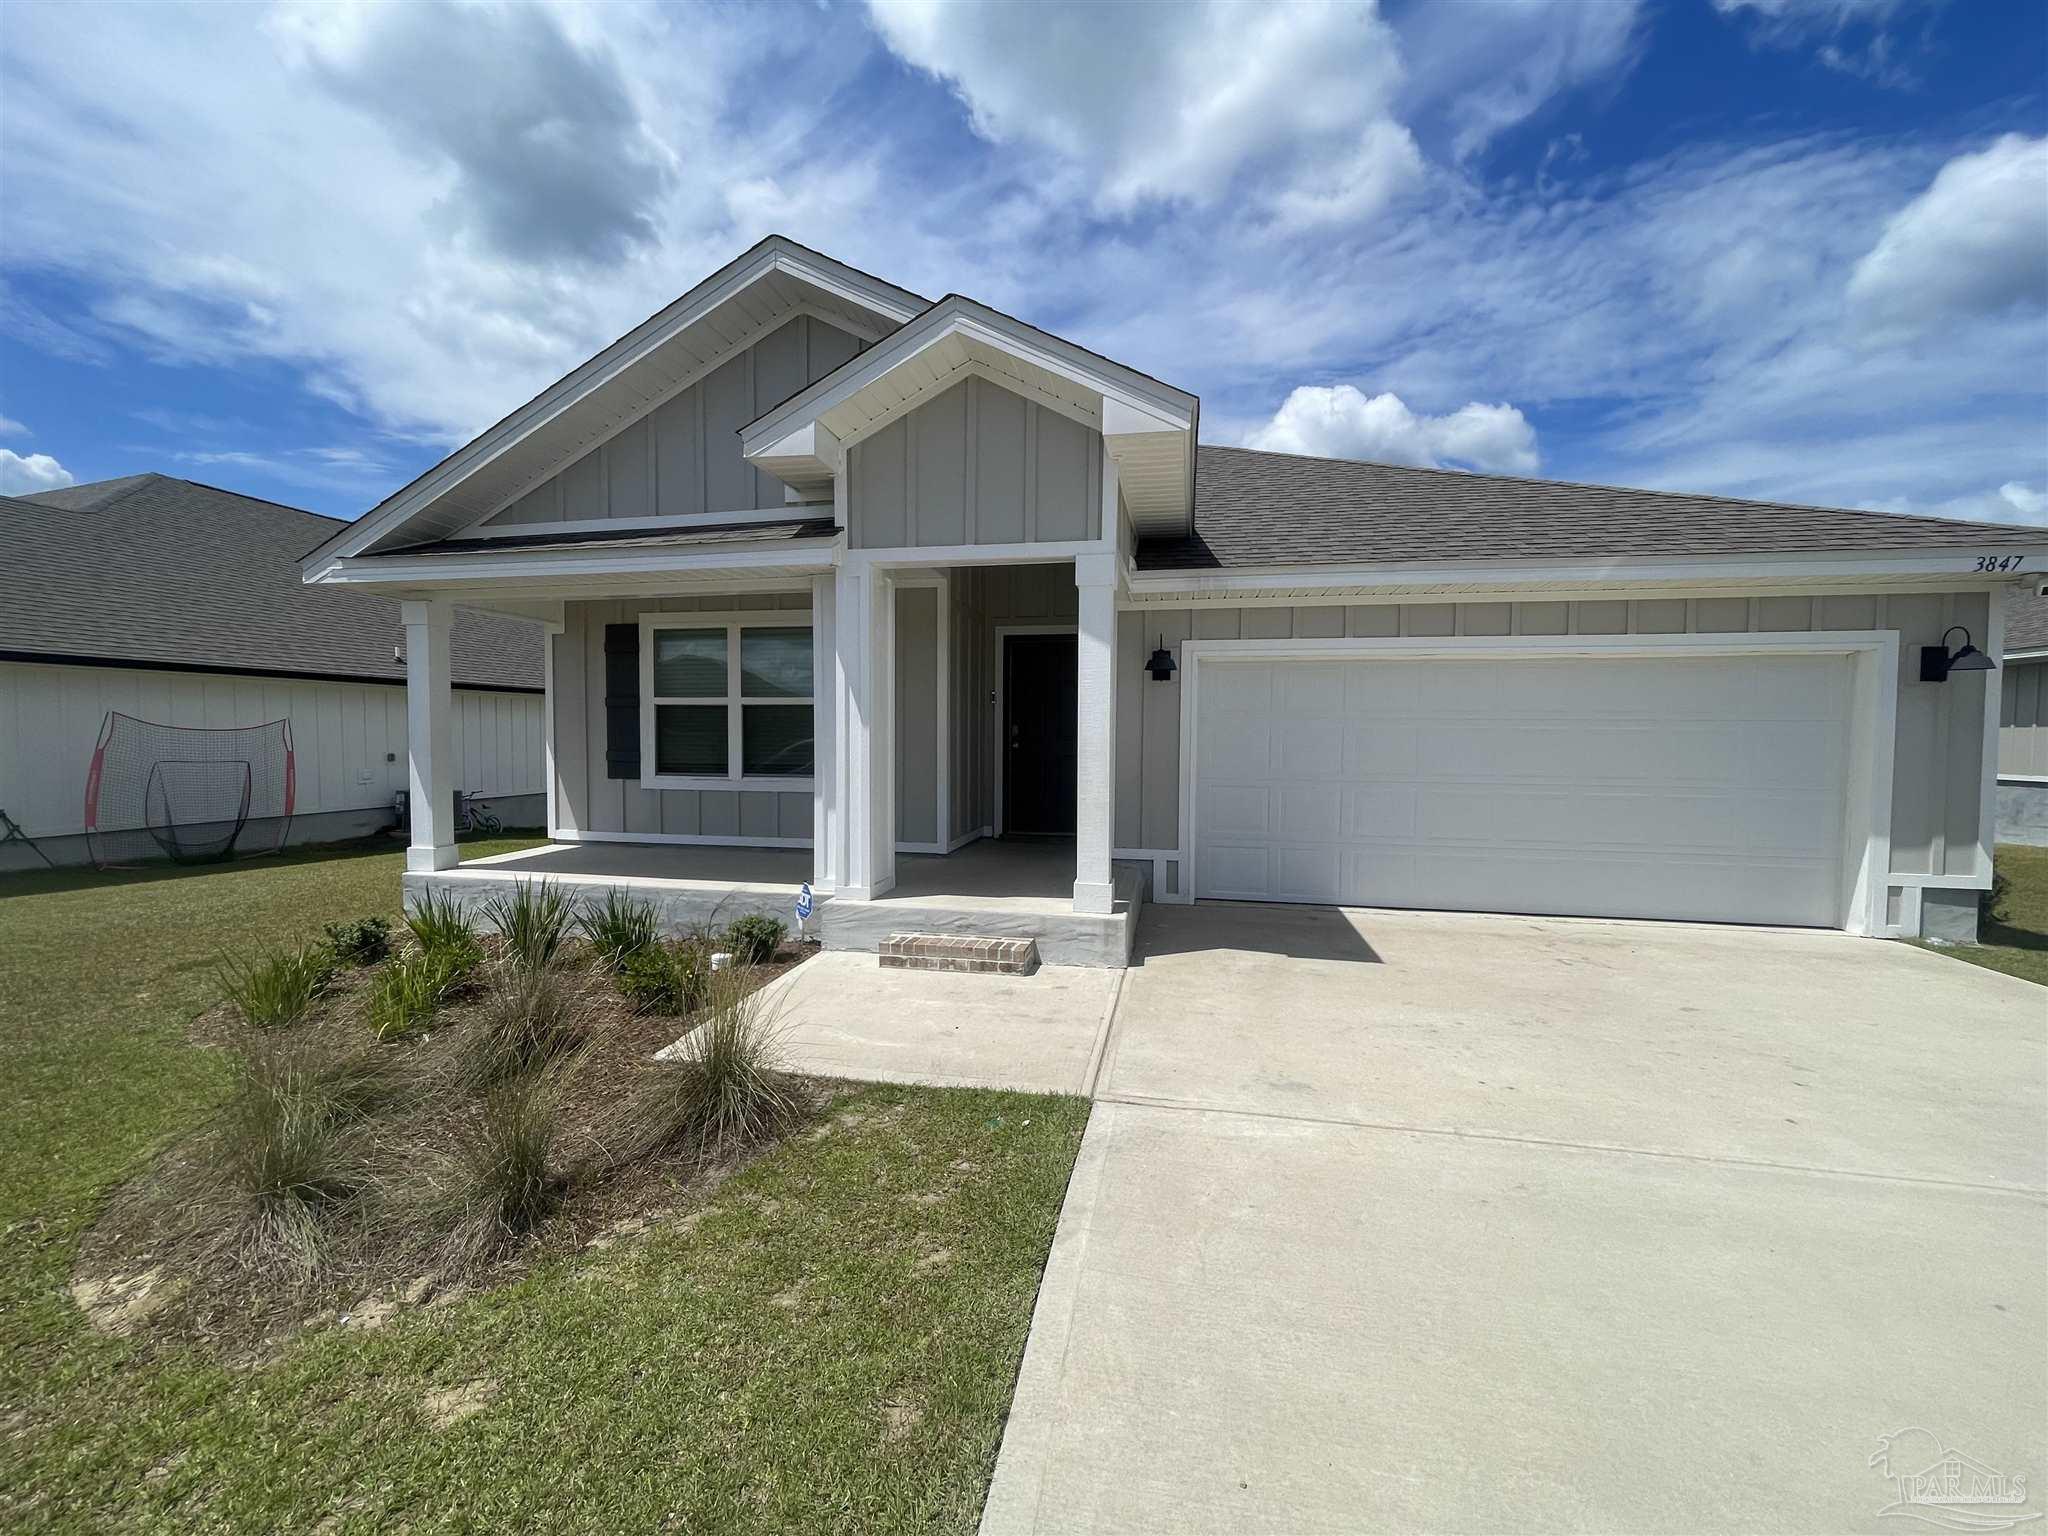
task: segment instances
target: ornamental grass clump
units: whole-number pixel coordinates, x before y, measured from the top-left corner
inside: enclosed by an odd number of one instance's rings
[[[294,949],[273,951],[252,960],[230,955],[222,958],[217,969],[223,996],[250,1026],[267,1031],[298,1023],[329,985],[337,968],[333,953],[323,944],[313,944]]]
[[[578,929],[595,952],[601,965],[616,973],[633,956],[659,943],[658,918],[652,905],[632,897],[624,890],[613,887],[601,905],[584,910],[577,918]]]
[[[467,986],[470,972],[459,956],[446,949],[415,948],[400,956],[379,976],[368,1003],[367,1017],[371,1030],[380,1041],[390,1042],[411,1034],[429,1022],[437,1011]]]
[[[560,887],[547,880],[518,881],[509,894],[491,896],[482,903],[482,915],[503,939],[507,958],[530,973],[544,971],[553,961],[568,935],[573,913],[569,897]]]
[[[265,1039],[254,1045],[238,1064],[234,1089],[218,1120],[213,1149],[211,1200],[201,1206],[216,1242],[241,1248],[245,1256],[266,1267],[280,1264],[304,1273],[317,1267],[332,1214],[366,1189],[371,1179],[365,1129],[371,1115],[393,1095],[396,1086],[379,1064],[360,1056],[335,1056],[297,1039]]]
[[[707,949],[697,942],[679,941],[649,945],[626,956],[615,978],[618,989],[642,1014],[685,1015],[703,1003],[712,975]]]
[[[560,1098],[570,1067],[559,1065],[499,1081],[484,1092],[458,1126],[453,1153],[438,1192],[434,1223],[447,1234],[444,1264],[458,1271],[494,1261],[517,1248],[560,1205],[567,1183],[551,1167],[560,1128]]]
[[[797,1081],[782,1066],[778,1045],[779,1023],[773,1008],[742,969],[730,968],[711,975],[703,1014],[696,1026],[645,1069],[630,1101],[622,1141],[637,1156],[669,1151],[713,1157],[755,1145],[781,1134],[804,1117],[810,1105]]]
[[[478,1091],[546,1065],[576,1050],[588,1040],[589,1026],[560,979],[548,971],[529,971],[514,962],[497,966],[482,1001],[464,1031],[454,1058],[459,1086]]]

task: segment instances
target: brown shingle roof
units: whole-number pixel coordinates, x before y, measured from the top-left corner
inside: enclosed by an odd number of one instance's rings
[[[397,601],[337,586],[304,586],[298,556],[334,533],[337,520],[188,481],[151,474],[0,501],[0,652],[217,670],[402,682],[406,669],[392,657],[403,637]],[[541,632],[537,625],[458,612],[451,635],[452,675],[458,686],[539,690],[542,685]]]
[[[1502,558],[1611,558],[2048,545],[2048,530],[1430,469],[1413,468],[1204,445],[1198,449],[1194,536],[1141,542],[1136,562],[1142,571],[1229,569],[1271,565]]]

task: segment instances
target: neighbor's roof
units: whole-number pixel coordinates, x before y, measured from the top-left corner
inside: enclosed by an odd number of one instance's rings
[[[338,520],[160,474],[145,474],[0,501],[0,653],[240,672],[402,682],[406,669],[392,657],[403,636],[397,601],[341,587],[303,585],[298,559],[308,545],[333,535]],[[542,683],[541,633],[535,625],[459,612],[451,635],[452,677],[459,686],[540,690]]]
[[[2008,589],[2003,650],[2009,655],[2015,652],[2048,650],[2048,598],[2036,597],[2033,584],[2025,584]]]
[[[1140,542],[1136,564],[1143,571],[1224,570],[1265,566],[1468,559],[1612,558],[1918,549],[2048,544],[2048,531],[1907,516],[1395,466],[1205,445],[1199,447],[1194,536]]]

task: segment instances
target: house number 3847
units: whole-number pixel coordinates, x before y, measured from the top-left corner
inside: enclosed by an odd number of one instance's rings
[[[2019,570],[2022,566],[2024,557],[2016,554],[1999,556],[1995,555],[1987,555],[1976,557],[1974,569],[1979,572],[2006,572]]]

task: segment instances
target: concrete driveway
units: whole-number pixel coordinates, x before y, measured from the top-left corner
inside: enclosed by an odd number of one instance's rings
[[[993,1536],[1022,1531],[1876,1530],[1920,1523],[1878,1513],[1897,1495],[1872,1456],[1886,1434],[1928,1463],[1949,1448],[2028,1482],[2038,1512],[2048,1454],[2048,993],[2024,983],[1907,948],[1826,934],[1425,914],[1206,905],[1148,909],[1098,1077],[1098,1101],[1049,1264],[983,1528]]]

